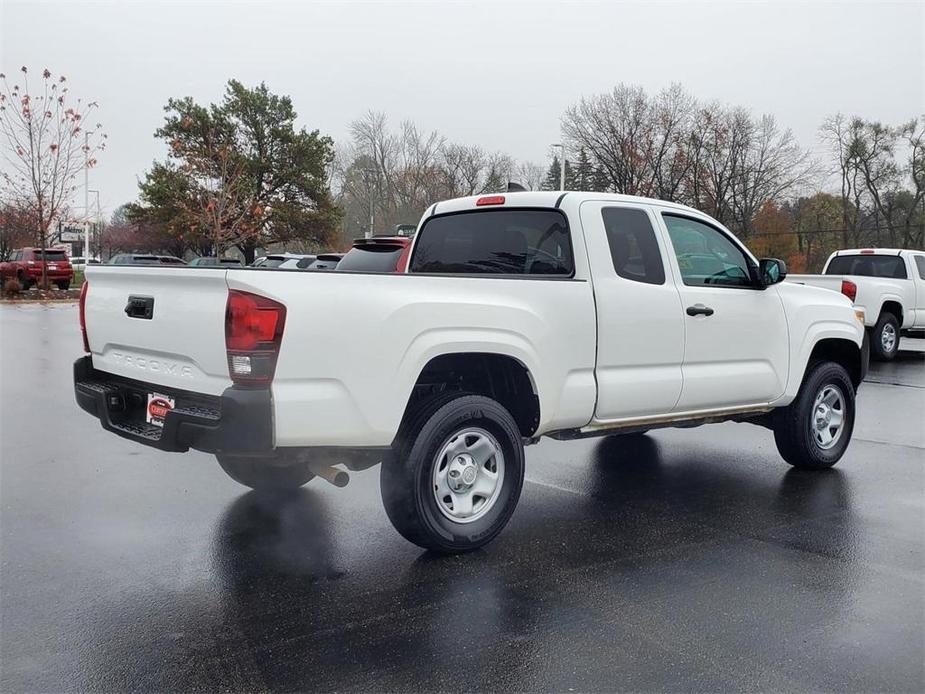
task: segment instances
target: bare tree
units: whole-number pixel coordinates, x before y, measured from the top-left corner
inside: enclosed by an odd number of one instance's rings
[[[732,192],[732,209],[736,227],[745,239],[752,234],[755,216],[766,202],[780,200],[809,180],[816,167],[809,154],[798,145],[790,130],[781,130],[773,116],[764,115],[749,128],[749,139],[735,176]]]
[[[523,186],[528,190],[534,191],[541,190],[545,177],[546,172],[542,166],[533,162],[522,162],[516,166],[513,176],[513,181]]]
[[[0,128],[3,162],[2,183],[9,193],[27,205],[34,223],[33,234],[44,255],[52,222],[64,212],[76,188],[75,179],[85,166],[95,166],[97,153],[105,148],[106,135],[102,133],[98,123],[91,127],[84,125],[97,106],[95,102],[85,103],[81,99],[71,100],[64,75],[54,78],[49,70],[43,70],[41,86],[33,93],[30,88],[27,67],[21,67],[22,83],[10,85],[5,75],[0,74]],[[47,276],[43,265],[42,287],[48,288]]]

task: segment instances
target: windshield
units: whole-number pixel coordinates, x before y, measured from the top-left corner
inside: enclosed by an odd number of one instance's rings
[[[428,219],[420,229],[410,268],[410,272],[425,273],[503,274],[512,275],[557,275],[570,276],[573,272],[572,248],[566,219],[559,210],[498,209],[452,214]]]
[[[825,275],[849,275],[888,278],[906,279],[907,275],[904,261],[901,257],[893,255],[859,254],[853,254],[833,257],[826,270]]]
[[[353,248],[340,260],[335,269],[339,271],[393,272],[397,271],[398,261],[404,249],[401,245],[385,244],[370,244],[365,246]]]

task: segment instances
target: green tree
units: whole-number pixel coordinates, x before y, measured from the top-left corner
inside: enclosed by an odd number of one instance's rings
[[[560,190],[561,170],[559,157],[555,155],[548,169],[542,185],[542,190],[551,191]],[[566,190],[578,190],[575,186],[575,177],[573,168],[566,158],[565,167],[565,186]]]
[[[251,263],[257,246],[294,241],[313,247],[328,246],[334,239],[339,217],[329,189],[327,172],[334,155],[333,141],[327,136],[295,126],[296,113],[289,97],[272,94],[263,83],[252,89],[235,80],[229,80],[222,103],[200,106],[190,97],[168,100],[164,125],[154,134],[168,143],[171,151],[166,162],[155,164],[140,185],[140,202],[128,210],[130,219],[163,225],[195,247],[207,238],[217,253],[226,245],[236,245]]]

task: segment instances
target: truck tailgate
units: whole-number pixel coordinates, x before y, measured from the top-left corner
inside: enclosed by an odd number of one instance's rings
[[[140,267],[89,267],[87,271],[86,325],[93,365],[98,370],[152,384],[218,396],[232,384],[228,373],[224,328],[227,296],[226,271],[219,269]]]

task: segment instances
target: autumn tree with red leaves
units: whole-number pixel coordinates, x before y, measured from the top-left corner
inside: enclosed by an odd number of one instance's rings
[[[3,163],[0,179],[4,197],[22,202],[33,224],[32,235],[43,252],[46,248],[52,223],[64,213],[76,189],[76,177],[87,166],[95,166],[97,154],[105,148],[106,135],[102,133],[100,124],[85,125],[98,104],[71,98],[64,76],[55,77],[46,68],[42,73],[42,82],[33,92],[30,86],[28,68],[23,66],[21,83],[10,83],[4,74],[0,73],[0,149]],[[43,263],[42,287],[47,288],[48,284]]]

